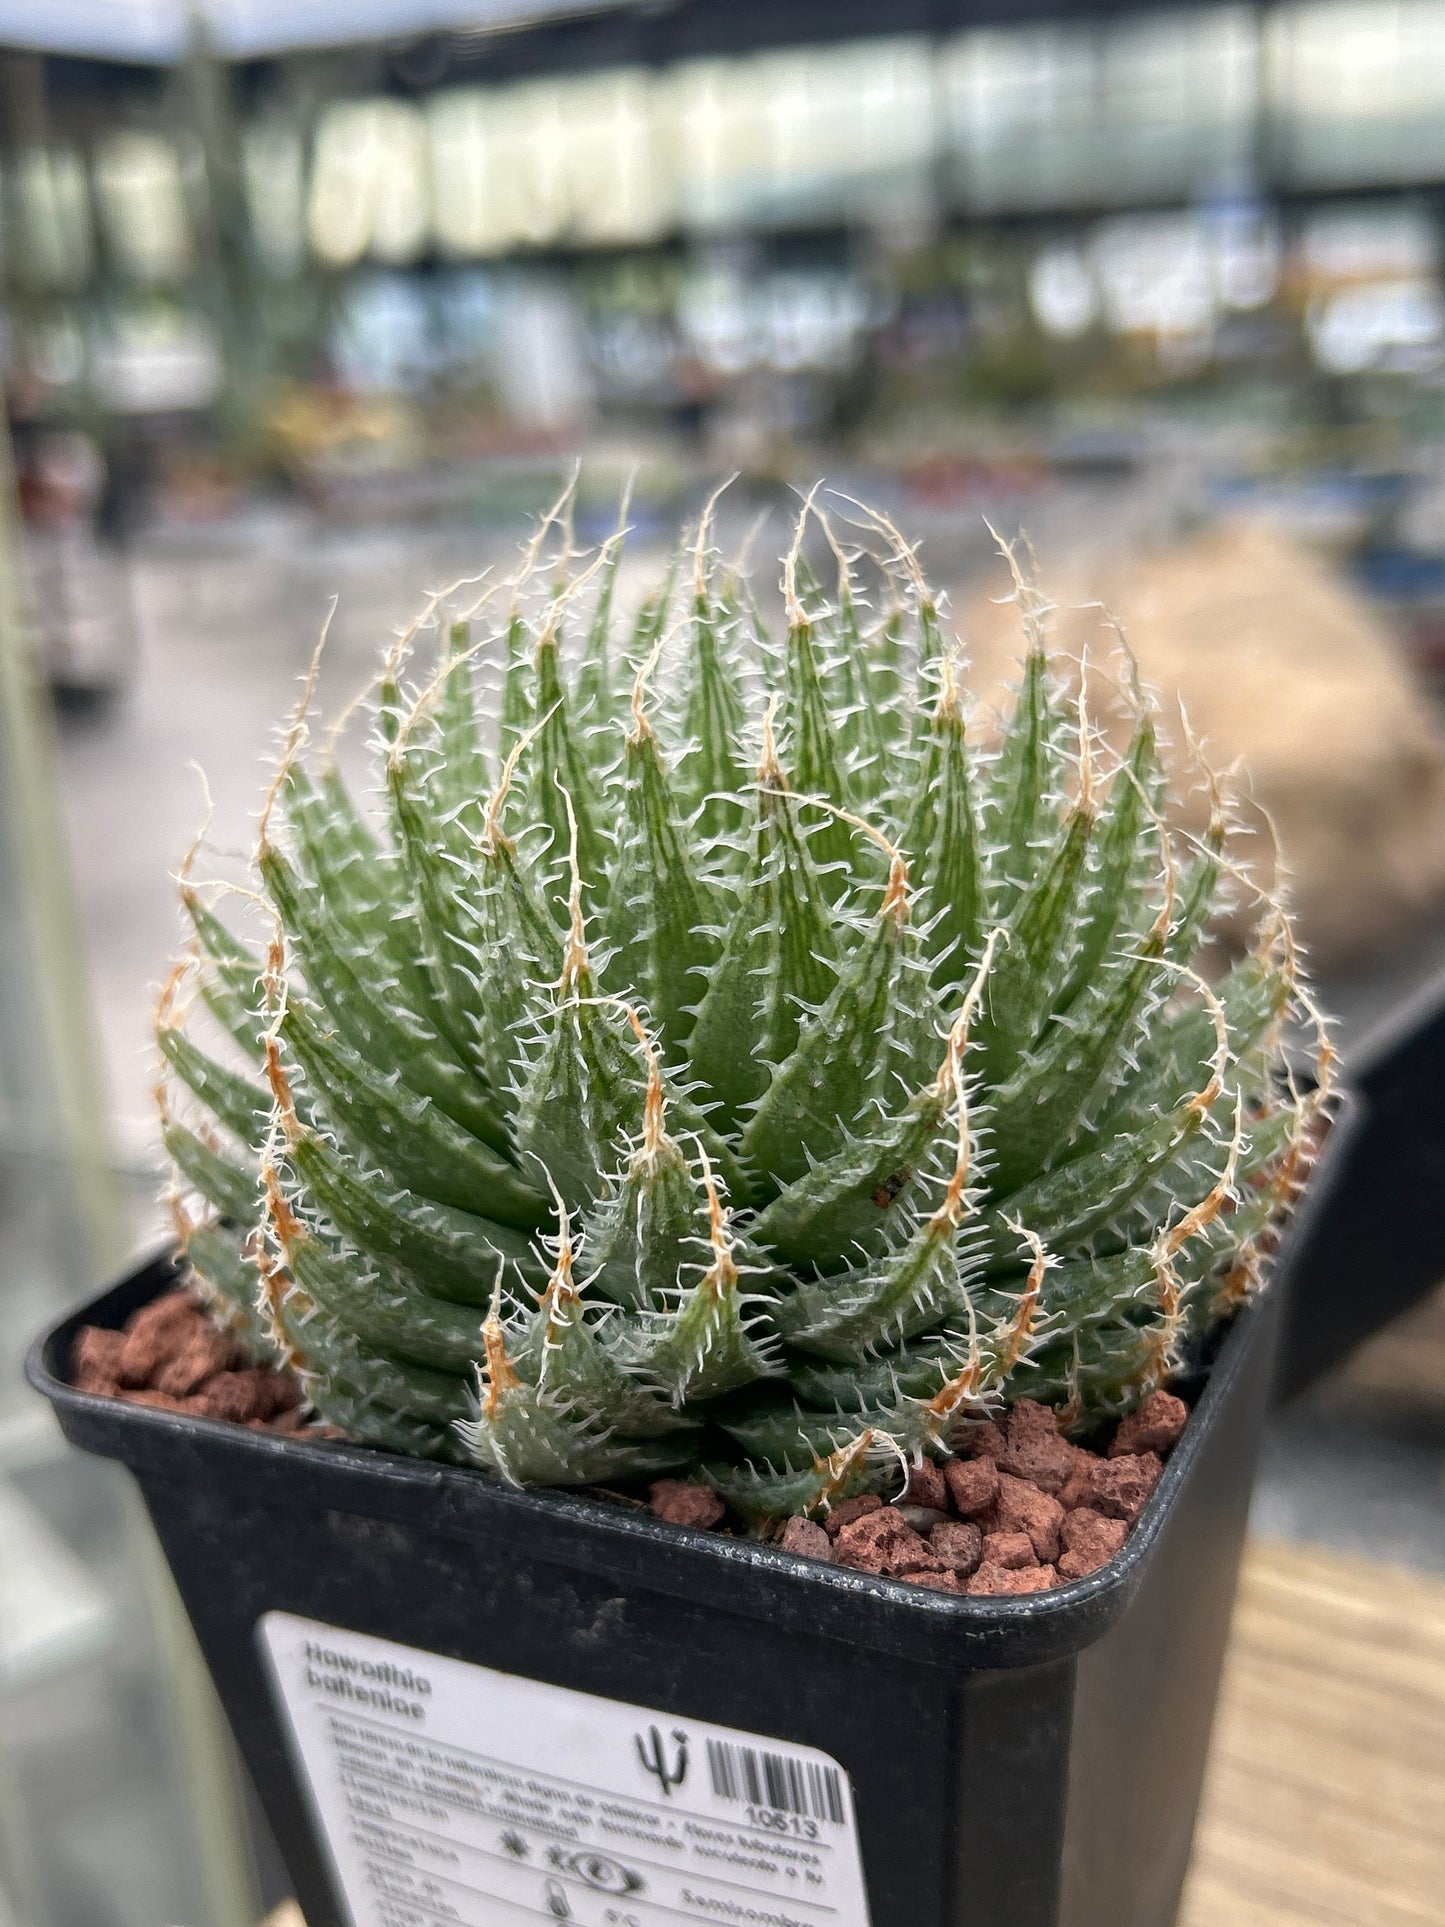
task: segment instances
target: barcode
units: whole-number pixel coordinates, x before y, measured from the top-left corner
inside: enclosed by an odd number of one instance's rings
[[[713,1790],[717,1797],[843,1824],[846,1817],[838,1768],[708,1738],[706,1745]]]

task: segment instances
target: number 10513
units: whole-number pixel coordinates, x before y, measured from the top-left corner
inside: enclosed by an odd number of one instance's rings
[[[809,1841],[819,1839],[818,1823],[809,1818],[782,1810],[749,1804],[746,1808],[749,1823],[757,1828],[778,1833],[787,1832]]]

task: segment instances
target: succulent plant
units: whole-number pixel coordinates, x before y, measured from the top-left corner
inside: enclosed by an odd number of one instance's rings
[[[847,549],[812,496],[783,563],[783,635],[771,637],[743,576],[715,558],[709,512],[619,646],[613,606],[623,534],[576,559],[560,504],[506,582],[430,600],[369,691],[378,804],[358,807],[329,756],[308,762],[309,681],[262,814],[249,894],[268,919],[253,945],[213,891],[182,881],[194,938],[162,1001],[163,1119],[181,1240],[222,1313],[299,1372],[317,1413],[362,1442],[473,1463],[521,1485],[612,1485],[670,1472],[706,1479],[743,1517],[762,1523],[895,1483],[905,1462],[945,1454],[966,1422],[1023,1394],[1056,1404],[1077,1432],[1133,1408],[1247,1292],[1305,1169],[1319,1093],[1301,1095],[1282,1068],[1282,1027],[1303,999],[1287,917],[1263,899],[1256,944],[1209,983],[1194,962],[1222,893],[1239,887],[1220,798],[1201,837],[1168,829],[1158,716],[1123,650],[1113,699],[1128,736],[1112,750],[1089,716],[1090,671],[1049,661],[1046,601],[1015,569],[1024,645],[1016,704],[992,738],[968,716],[957,656],[914,553],[883,516],[851,505]],[[804,557],[809,535],[828,560],[828,587]],[[196,1041],[199,1014],[231,1044]]]

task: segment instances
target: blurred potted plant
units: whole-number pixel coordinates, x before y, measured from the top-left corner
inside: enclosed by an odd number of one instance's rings
[[[1128,747],[1114,758],[1048,663],[1045,602],[1016,578],[1027,645],[1017,706],[994,750],[973,743],[956,660],[913,553],[881,515],[861,512],[885,606],[868,613],[851,556],[811,498],[784,564],[786,634],[769,640],[743,581],[715,565],[708,514],[666,589],[645,603],[619,666],[612,631],[620,532],[582,568],[554,511],[511,580],[454,621],[436,597],[382,667],[372,707],[385,825],[356,807],[331,761],[309,768],[304,698],[262,812],[253,883],[269,925],[254,949],[187,876],[193,943],[160,1009],[179,1246],[50,1337],[31,1368],[75,1441],[134,1467],[311,1920],[496,1919],[502,1906],[567,1918],[1070,1922],[1172,1920],[1187,1853],[1266,1384],[1278,1289],[1254,1289],[1307,1166],[1325,1096],[1281,1075],[1280,1025],[1304,997],[1285,913],[1266,903],[1253,949],[1211,987],[1191,964],[1231,870],[1224,810],[1193,847],[1166,830],[1154,708],[1127,675]],[[504,659],[495,730],[481,722],[473,672],[495,635]],[[812,518],[833,543],[837,584],[825,589],[802,555]],[[443,637],[436,659],[415,667],[428,623]],[[572,667],[561,642],[590,609]]]

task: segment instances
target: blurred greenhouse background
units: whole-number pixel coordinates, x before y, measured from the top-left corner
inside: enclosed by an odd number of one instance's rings
[[[886,38],[866,6],[725,7],[526,8],[545,20],[443,26],[417,40],[331,47],[301,44],[353,23],[336,8],[60,8],[54,29],[27,7],[0,8],[0,35],[25,37],[108,16],[107,52],[7,52],[3,69],[7,380],[17,422],[85,430],[125,477],[123,514],[137,514],[136,483],[173,511],[283,480],[333,502],[370,479],[442,470],[416,498],[475,507],[478,458],[523,460],[584,431],[655,441],[659,452],[775,464],[845,449],[913,476],[966,428],[977,459],[1046,462],[1055,449],[1015,419],[1028,406],[1064,429],[1185,418],[1239,438],[1221,456],[1251,466],[1325,456],[1385,458],[1438,428],[1440,182],[1445,176],[1445,12],[1433,1],[1132,9],[1014,8],[1001,26],[980,6],[889,8]]]
[[[595,541],[633,482],[631,590],[722,474],[738,474],[722,518],[731,545],[820,476],[881,503],[922,547],[988,691],[1007,674],[989,522],[1029,532],[1074,643],[1081,606],[1105,597],[1155,680],[1181,696],[1221,762],[1243,755],[1281,835],[1315,962],[1353,1047],[1445,959],[1445,0],[1271,0],[1232,5],[1058,0],[362,0],[0,1],[0,363],[16,472],[0,479],[0,1807],[0,1927],[239,1927],[282,1891],[250,1843],[229,1752],[119,1473],[69,1456],[17,1375],[33,1332],[159,1232],[148,1010],[176,938],[171,876],[202,814],[205,768],[221,849],[245,846],[261,763],[335,592],[326,692],[338,705],[426,587],[504,561],[579,459],[578,533]],[[1277,1421],[1259,1513],[1270,1529],[1445,1570],[1445,1321],[1412,1336],[1410,1371],[1337,1382]]]

